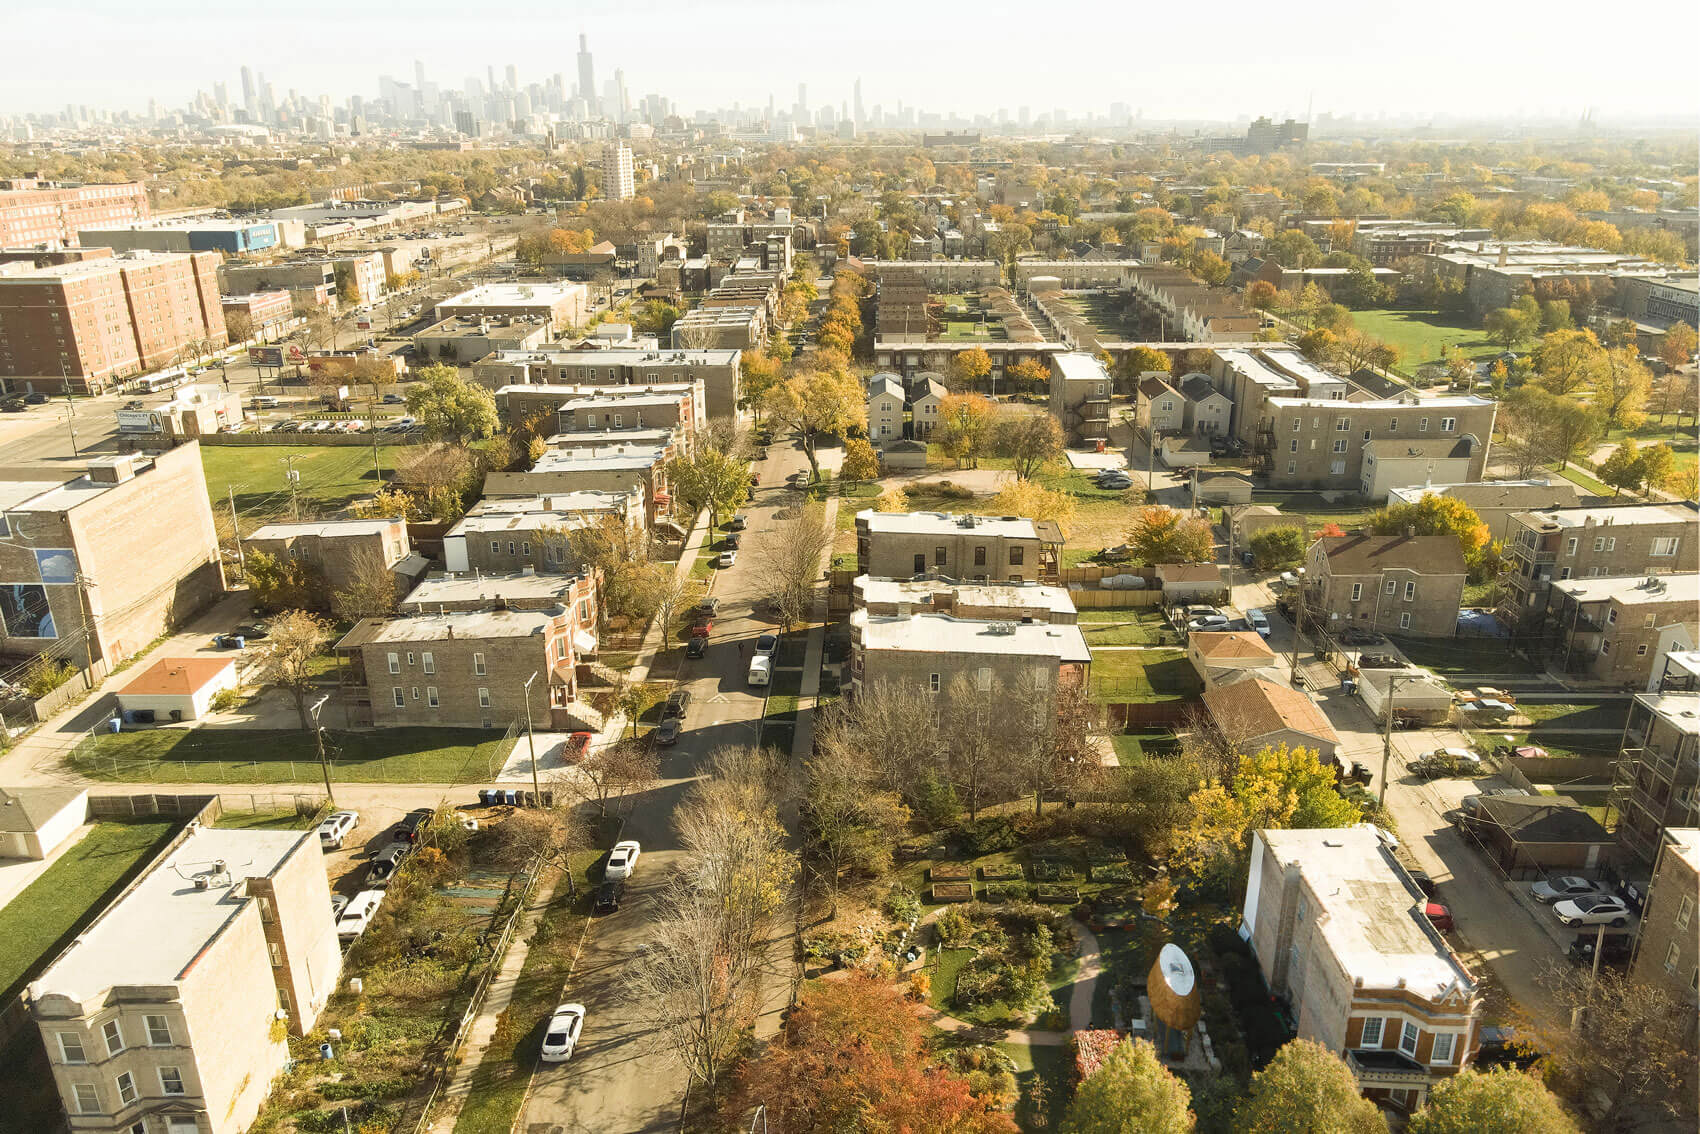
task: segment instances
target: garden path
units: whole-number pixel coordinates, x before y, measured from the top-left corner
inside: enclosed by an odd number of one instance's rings
[[[1073,1032],[1093,1028],[1092,1007],[1096,985],[1102,974],[1101,950],[1098,941],[1089,928],[1077,921],[1072,921],[1077,941],[1076,956],[1080,964],[1069,998],[1069,1028],[1064,1031],[1037,1029],[1006,1030],[973,1024],[930,1009],[923,1009],[923,1017],[934,1026],[948,1032],[999,1032],[998,1042],[1025,1044],[1032,1046],[1061,1046],[1066,1044]]]

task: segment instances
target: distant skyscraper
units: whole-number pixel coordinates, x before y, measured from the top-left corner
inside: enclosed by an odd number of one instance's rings
[[[518,90],[517,71],[516,65],[512,64],[508,64],[505,68],[505,73],[507,91],[514,92]]]
[[[603,197],[608,200],[623,200],[632,198],[635,194],[633,157],[630,149],[622,141],[608,141],[603,148],[602,189]]]
[[[244,64],[240,70],[243,98],[243,107],[252,114],[255,109],[256,91],[252,69]]]
[[[426,82],[424,65],[422,61],[415,60],[414,64],[415,84],[416,88],[423,89]]]
[[[853,122],[858,129],[864,125],[865,120],[861,81],[858,77],[854,84],[853,109]]]
[[[577,55],[578,83],[578,93],[590,107],[593,115],[597,100],[595,81],[595,75],[592,54],[588,48],[586,35],[580,34],[580,49]]]

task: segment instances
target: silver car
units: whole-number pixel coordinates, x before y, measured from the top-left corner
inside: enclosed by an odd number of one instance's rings
[[[1574,876],[1558,876],[1550,879],[1535,882],[1531,888],[1532,896],[1539,902],[1547,904],[1570,899],[1575,899],[1604,893],[1605,888],[1602,884],[1592,880]]]

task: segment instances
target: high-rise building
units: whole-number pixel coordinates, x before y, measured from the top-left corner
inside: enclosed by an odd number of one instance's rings
[[[602,191],[603,197],[608,200],[622,200],[632,198],[635,194],[634,169],[632,152],[623,141],[609,141],[603,147]]]
[[[243,98],[243,107],[252,115],[256,108],[255,104],[256,94],[253,72],[249,66],[243,65],[240,70]]]
[[[581,33],[579,50],[577,54],[578,84],[578,95],[585,100],[593,116],[597,103],[593,59],[587,43],[587,36]]]
[[[505,68],[505,73],[506,89],[510,92],[516,92],[518,89],[517,70],[516,65],[509,63]]]
[[[853,121],[856,128],[860,129],[865,123],[865,119],[861,79],[857,78],[854,84],[853,109]]]

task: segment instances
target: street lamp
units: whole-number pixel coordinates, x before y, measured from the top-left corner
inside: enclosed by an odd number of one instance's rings
[[[538,678],[540,671],[536,671],[524,683],[522,689],[522,700],[525,706],[528,741],[530,753],[531,773],[533,781],[535,805],[541,807],[542,803],[532,718],[529,702],[529,690],[533,682]]]
[[[312,721],[317,754],[320,763],[324,785],[327,793],[327,799],[332,809],[336,807],[329,770],[320,717],[321,710],[328,700],[328,693],[308,708],[309,715]]]

